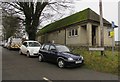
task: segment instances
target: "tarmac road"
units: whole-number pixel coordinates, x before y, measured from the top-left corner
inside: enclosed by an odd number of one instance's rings
[[[9,50],[8,50],[4,48],[2,48],[2,80],[48,80],[48,79],[51,80],[118,80],[118,76],[110,74],[98,72],[92,70],[86,69],[82,67],[74,68],[69,68],[61,69],[57,67],[57,65],[45,62],[38,62],[38,58],[36,57],[31,58],[27,58],[27,57],[23,55],[19,55],[18,52],[19,51]],[[51,81],[47,81],[49,82]]]

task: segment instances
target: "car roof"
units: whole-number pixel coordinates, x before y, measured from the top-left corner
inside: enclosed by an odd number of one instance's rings
[[[42,45],[49,45],[60,46],[66,46],[64,45],[51,43],[45,43]]]

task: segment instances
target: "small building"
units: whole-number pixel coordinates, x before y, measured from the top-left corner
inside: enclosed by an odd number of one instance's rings
[[[54,41],[55,43],[68,45],[72,45],[87,46],[100,46],[101,44],[101,31],[99,19],[99,15],[89,8],[88,8],[84,10],[76,13],[72,15],[57,21],[53,23],[47,25],[38,32],[39,38],[38,36],[38,41],[39,41],[43,43],[50,42]],[[111,29],[111,23],[110,23],[105,19],[103,17],[104,33],[104,45],[107,46],[111,46],[112,44],[112,39],[109,35],[109,30],[107,29]]]

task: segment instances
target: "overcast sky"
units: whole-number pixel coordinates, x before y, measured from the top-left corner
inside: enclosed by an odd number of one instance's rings
[[[120,0],[102,0],[103,2],[102,6],[103,4],[103,17],[109,21],[109,22],[114,21],[117,26],[118,26],[118,1]],[[75,1],[76,6],[75,4],[75,12],[78,12],[85,9],[89,7],[90,8],[94,11],[99,14],[99,0],[79,0]],[[118,40],[118,31],[119,30],[115,29],[115,40]]]

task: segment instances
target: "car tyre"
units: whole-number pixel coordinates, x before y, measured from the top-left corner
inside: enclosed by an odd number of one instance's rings
[[[59,61],[58,59],[58,67],[60,68],[64,68],[65,65],[64,60],[60,59]]]
[[[38,61],[41,62],[43,62],[43,58],[42,55],[39,55],[38,57]]]
[[[30,58],[30,54],[28,50],[26,56]]]

